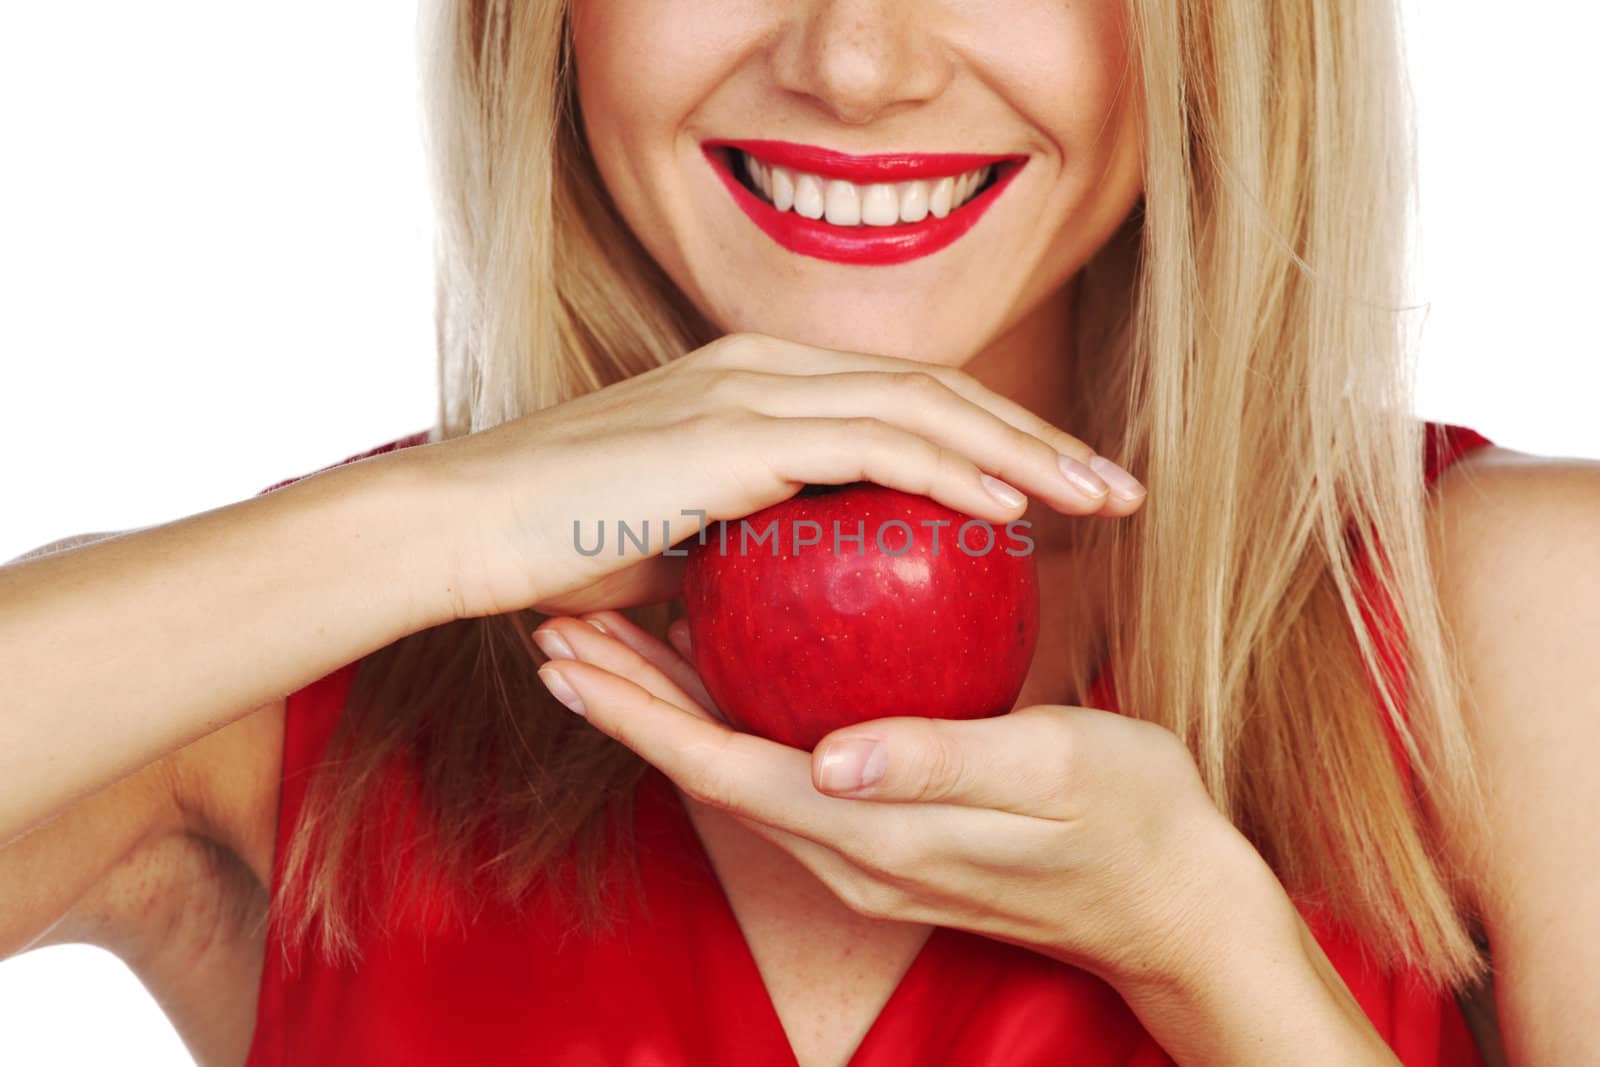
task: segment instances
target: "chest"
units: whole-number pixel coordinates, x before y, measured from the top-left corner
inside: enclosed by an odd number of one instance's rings
[[[845,907],[799,863],[720,813],[691,804],[690,813],[771,1004],[800,1067],[845,1067],[895,993],[932,933],[927,925],[868,920]]]
[[[799,1067],[846,1067],[890,1000],[930,934],[925,926],[855,935],[846,924],[819,925],[808,931],[789,931],[777,936],[754,923],[747,936],[764,985]]]

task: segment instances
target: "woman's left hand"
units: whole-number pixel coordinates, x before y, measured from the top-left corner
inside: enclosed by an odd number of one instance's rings
[[[835,730],[810,754],[726,726],[687,660],[616,612],[547,621],[534,636],[552,662],[539,671],[556,697],[665,773],[689,797],[737,816],[750,829],[787,850],[850,908],[869,917],[959,928],[1026,947],[1093,972],[1117,988],[1197,982],[1262,919],[1274,925],[1286,896],[1262,858],[1212,804],[1185,744],[1156,724],[1093,708],[1031,705],[997,717],[963,722],[898,716]],[[880,773],[874,785],[850,789],[870,769]],[[677,623],[671,637],[682,646],[687,630]]]

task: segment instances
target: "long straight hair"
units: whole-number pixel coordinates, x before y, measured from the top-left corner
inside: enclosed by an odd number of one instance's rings
[[[1081,545],[1103,563],[1110,617],[1105,645],[1123,712],[1164,723],[1188,743],[1215,804],[1246,833],[1294,895],[1355,932],[1382,963],[1460,987],[1483,973],[1464,876],[1432,845],[1419,797],[1470,815],[1484,803],[1459,707],[1463,678],[1447,644],[1428,559],[1420,421],[1413,417],[1404,283],[1414,192],[1411,117],[1396,7],[1389,0],[1128,0],[1144,146],[1144,198],[1079,277],[1074,396],[1097,398],[1069,424],[1098,450],[1139,472],[1151,491],[1144,509],[1126,521],[1077,524]],[[358,958],[361,920],[376,896],[442,882],[466,887],[467,911],[490,898],[522,902],[571,849],[579,876],[568,899],[581,925],[603,928],[613,915],[609,861],[629,855],[629,804],[643,761],[555,705],[535,676],[537,613],[522,611],[443,624],[366,656],[287,853],[285,889],[272,904],[287,943],[313,936],[330,958]],[[638,244],[608,199],[580,131],[564,2],[435,0],[421,21],[437,211],[438,440],[479,432],[669,361],[716,336]],[[430,847],[397,857],[361,833],[392,764],[405,769],[431,818]],[[1379,648],[1403,639],[1402,671],[1385,669]],[[657,607],[633,615],[659,633],[666,613]],[[1396,750],[1416,775],[1409,788]]]

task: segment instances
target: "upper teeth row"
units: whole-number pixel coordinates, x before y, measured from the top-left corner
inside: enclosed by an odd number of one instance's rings
[[[808,219],[826,218],[827,223],[842,226],[886,226],[923,221],[929,214],[941,219],[968,201],[987,181],[993,166],[984,166],[958,176],[932,180],[860,185],[847,181],[825,178],[766,163],[740,152],[746,171],[755,185],[779,212],[792,210]]]

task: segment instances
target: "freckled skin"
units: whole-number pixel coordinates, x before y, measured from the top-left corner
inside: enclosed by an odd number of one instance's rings
[[[872,719],[898,715],[978,719],[1012,709],[1031,663],[1038,633],[1039,605],[1034,559],[1007,553],[1020,548],[998,527],[988,552],[982,529],[970,528],[962,551],[955,534],[971,518],[925,498],[862,482],[839,490],[814,489],[748,518],[759,529],[776,519],[781,543],[740,550],[736,524],[730,528],[725,556],[714,528],[687,560],[684,591],[695,664],[713,698],[730,721],[753,732],[807,751],[834,729]],[[895,555],[907,541],[898,526],[884,529],[889,555],[879,549],[877,530],[894,519],[908,524],[914,533],[904,554]],[[834,554],[834,522],[848,535],[864,524],[862,555],[849,540]],[[817,522],[823,532],[819,544],[796,544],[796,523]],[[936,554],[931,530],[923,522],[944,521]],[[798,541],[815,535],[811,528],[801,526]]]

